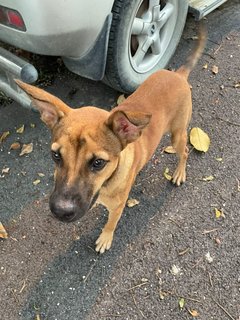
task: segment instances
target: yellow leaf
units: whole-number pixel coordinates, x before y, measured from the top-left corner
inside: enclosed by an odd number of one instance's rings
[[[161,290],[159,292],[159,296],[162,301],[168,294],[168,293]]]
[[[31,144],[23,144],[22,149],[20,155],[20,156],[24,156],[23,155],[31,153],[33,150],[33,143],[29,143]]]
[[[127,202],[127,206],[130,208],[135,206],[139,204],[139,201],[136,199],[129,199]]]
[[[214,180],[214,178],[211,174],[210,176],[204,177],[201,179],[204,181],[210,181]]]
[[[188,309],[188,311],[191,315],[193,317],[198,317],[199,315],[199,314],[196,310],[192,310]]]
[[[120,105],[122,103],[124,103],[122,102],[126,99],[124,95],[123,94],[119,96],[117,100],[117,105]]]
[[[176,152],[177,151],[173,148],[174,147],[170,145],[170,146],[165,147],[163,151],[170,154],[175,154]]]
[[[0,143],[2,143],[7,137],[10,133],[9,131],[6,131],[1,134],[3,135],[0,135]]]
[[[24,132],[25,126],[26,125],[23,125],[17,129],[16,132],[22,134]]]
[[[215,75],[216,74],[218,73],[218,66],[214,65],[213,64],[212,71]]]
[[[220,217],[226,218],[225,217],[225,216],[222,210],[220,210],[216,208],[215,209],[215,215],[218,220]]]
[[[30,123],[30,127],[33,128],[37,127],[36,126],[34,123]]]
[[[20,143],[19,142],[15,142],[11,144],[10,149],[11,150],[16,150],[20,148]]]
[[[33,182],[34,185],[38,185],[41,181],[42,180],[37,179],[34,181]]]
[[[219,158],[221,157],[215,159],[218,161],[221,162],[223,161],[223,158]]]
[[[0,238],[6,239],[7,237],[8,239],[8,235],[4,227],[0,221]]]
[[[190,132],[190,141],[196,150],[206,152],[208,151],[210,143],[210,139],[208,135],[201,129],[197,127],[193,128],[192,128]]]
[[[208,64],[206,63],[203,67],[203,69],[208,69]]]
[[[169,168],[166,168],[163,174],[166,179],[170,181],[172,180],[172,177],[169,173]]]
[[[221,216],[221,211],[216,208],[215,209],[215,214],[216,218],[220,218]]]

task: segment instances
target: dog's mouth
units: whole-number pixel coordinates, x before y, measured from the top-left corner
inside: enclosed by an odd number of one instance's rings
[[[61,217],[57,215],[54,213],[53,212],[54,217],[63,222],[68,223],[73,222],[78,220],[78,218],[76,214],[74,213],[67,213],[63,216],[65,217]]]

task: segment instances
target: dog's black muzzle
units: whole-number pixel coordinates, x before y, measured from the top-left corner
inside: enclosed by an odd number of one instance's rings
[[[73,194],[70,189],[69,191],[63,193],[59,193],[55,191],[51,194],[49,202],[50,209],[53,214],[58,220],[69,223],[69,222],[73,222],[79,219],[84,216],[87,211],[91,208],[96,201],[98,196],[98,193],[89,199],[83,199],[83,196],[80,194]]]

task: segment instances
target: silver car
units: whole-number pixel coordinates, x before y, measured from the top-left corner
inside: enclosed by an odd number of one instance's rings
[[[129,93],[135,90],[151,73],[166,66],[174,52],[181,36],[185,23],[188,10],[192,11],[196,19],[200,19],[227,0],[107,0],[60,0],[56,1],[46,0],[0,0],[0,41],[31,52],[43,55],[61,56],[64,63],[69,70],[81,76],[95,80],[102,80],[110,86],[120,91]],[[29,106],[29,100],[19,90],[14,83],[13,78],[18,77],[29,83],[36,81],[38,76],[35,67],[4,49],[0,47],[0,89],[25,106]]]

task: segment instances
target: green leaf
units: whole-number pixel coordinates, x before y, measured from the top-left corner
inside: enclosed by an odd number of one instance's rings
[[[179,304],[180,309],[182,310],[185,304],[185,299],[184,298],[180,298],[178,302]]]

